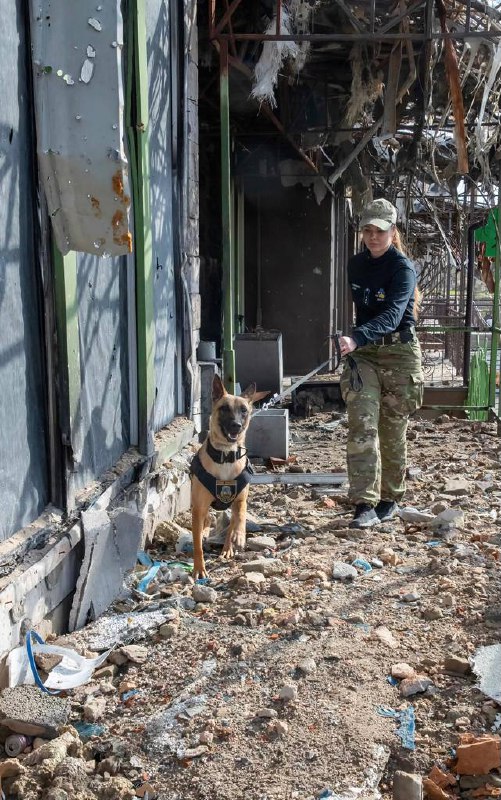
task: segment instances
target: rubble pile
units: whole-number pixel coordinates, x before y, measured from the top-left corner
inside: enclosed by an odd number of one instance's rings
[[[1,790],[7,800],[128,800],[137,797],[162,800],[284,800],[419,799],[486,798],[501,796],[501,667],[500,663],[501,445],[494,425],[440,417],[433,422],[413,421],[409,431],[408,493],[399,517],[366,531],[348,529],[351,513],[344,486],[308,486],[308,472],[344,471],[345,420],[325,410],[311,418],[291,422],[293,472],[304,471],[303,485],[258,485],[250,490],[247,550],[228,563],[218,558],[226,520],[221,516],[207,546],[208,580],[194,584],[189,571],[189,514],[162,526],[147,554],[142,554],[124,595],[102,619],[56,641],[90,659],[114,647],[89,682],[57,697],[57,723],[31,734],[22,721],[33,723],[33,706],[26,710],[18,699],[26,690],[43,699],[39,688],[22,686],[4,690],[0,698],[0,740],[5,746],[10,735],[26,736],[23,749],[13,758],[6,747],[0,761]],[[36,656],[41,675],[52,666]]]

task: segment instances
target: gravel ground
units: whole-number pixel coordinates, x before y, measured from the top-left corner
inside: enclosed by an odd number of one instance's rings
[[[137,796],[167,800],[272,800],[331,798],[391,798],[394,772],[400,769],[425,778],[434,765],[454,771],[452,758],[461,733],[490,733],[501,710],[479,690],[468,663],[478,647],[499,643],[501,620],[499,558],[501,550],[501,447],[494,424],[452,420],[444,416],[433,422],[414,420],[409,428],[409,481],[405,504],[435,517],[452,509],[456,512],[440,524],[398,518],[363,533],[347,528],[352,514],[343,487],[328,495],[313,486],[254,486],[251,491],[248,516],[256,531],[248,536],[248,549],[230,563],[219,560],[216,547],[208,556],[208,585],[165,581],[165,571],[149,586],[150,598],[130,596],[115,605],[115,614],[163,611],[152,632],[135,625],[135,647],[116,651],[92,683],[71,692],[72,722],[86,721],[102,726],[101,736],[90,740],[71,762],[86,758],[86,773],[75,768],[74,780],[50,774],[7,779],[4,786],[26,800],[124,800]],[[292,469],[312,472],[344,470],[346,431],[344,416],[328,409],[307,418],[291,420],[291,453],[298,458]],[[501,772],[492,771],[490,789],[481,794],[488,778],[464,779],[447,789],[443,797],[488,797],[501,782]],[[412,707],[416,718],[415,749],[406,748],[397,734],[398,720],[380,713],[384,708],[402,712]],[[174,559],[178,528],[168,524],[160,527],[149,554],[165,562]],[[355,579],[333,580],[334,562],[350,565],[359,558]],[[60,641],[88,648],[94,625]],[[189,529],[189,514],[177,518],[176,525]]]

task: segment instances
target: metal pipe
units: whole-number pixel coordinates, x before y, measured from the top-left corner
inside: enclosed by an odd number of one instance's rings
[[[134,140],[135,160],[133,177],[134,193],[134,223],[137,329],[138,397],[138,433],[140,454],[150,456],[154,450],[155,370],[154,356],[155,348],[154,300],[153,289],[153,266],[150,197],[149,150],[149,134],[148,125],[149,115],[146,28],[146,0],[134,0],[131,11],[134,52],[135,101],[133,127],[128,141]]]
[[[237,305],[237,324],[239,332],[243,332],[245,327],[244,323],[245,317],[245,200],[243,180],[240,180],[237,187],[237,225],[236,223],[237,257],[236,271],[237,281],[236,297]]]
[[[409,8],[407,8],[401,13],[394,17],[392,16],[390,21],[381,27],[378,33],[383,34],[388,32],[388,31],[407,17],[409,17],[422,7],[424,6],[427,0],[422,0]],[[373,28],[371,32],[375,32]]]
[[[220,116],[221,138],[221,201],[222,223],[222,275],[223,309],[223,377],[226,389],[233,394],[235,389],[235,353],[233,344],[234,332],[233,257],[231,207],[231,175],[230,152],[229,83],[228,42],[224,39],[220,44]]]
[[[227,9],[220,21],[215,26],[215,8],[214,6],[213,27],[210,31],[210,38],[218,38],[220,35],[225,25],[226,25],[229,21],[231,25],[231,18],[233,14],[236,10],[240,4],[242,0],[233,0],[232,4]],[[210,1],[215,4],[215,0]],[[232,39],[234,34],[231,34]]]
[[[264,42],[269,41],[322,42],[322,43],[333,42],[387,41],[391,42],[405,40],[420,42],[425,41],[429,38],[436,40],[443,40],[447,39],[458,40],[481,38],[488,40],[496,39],[501,37],[501,30],[491,30],[485,31],[472,31],[468,33],[461,31],[432,33],[430,38],[425,32],[419,33],[412,33],[402,32],[385,34],[377,32],[361,31],[354,34],[337,34],[333,33],[319,34],[281,34],[243,33],[234,33],[232,38],[229,34],[218,34],[214,37],[221,41],[233,38],[237,41],[247,41],[245,40]]]
[[[208,8],[209,20],[209,39],[214,38],[215,32],[216,3],[216,0],[209,0]]]
[[[257,201],[257,235],[256,252],[257,258],[256,281],[256,327],[262,327],[262,304],[261,300],[262,288],[262,248],[261,225],[261,199],[259,194]]]
[[[232,53],[236,58],[237,55],[237,51],[233,33],[233,28],[230,9],[229,7],[228,0],[225,0],[226,12],[230,14],[228,21],[228,25],[230,36],[230,45]],[[237,1],[240,2],[240,0]]]
[[[466,18],[465,27],[465,31],[469,33],[470,32],[471,24],[471,0],[467,0]]]
[[[475,231],[483,224],[480,222],[468,226],[467,239],[467,267],[466,290],[465,332],[464,337],[463,376],[464,385],[468,385],[470,378],[471,338],[471,328],[473,316],[473,296],[474,280],[475,258]]]

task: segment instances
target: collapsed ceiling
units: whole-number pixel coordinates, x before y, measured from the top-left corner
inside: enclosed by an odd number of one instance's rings
[[[496,202],[501,165],[500,103],[501,85],[501,0],[361,0],[355,3],[344,0],[212,0],[201,4],[199,20],[202,28],[202,65],[212,61],[212,69],[206,69],[200,95],[217,107],[217,48],[229,47],[231,119],[238,155],[247,165],[262,157],[263,143],[278,135],[313,174],[316,170],[331,191],[343,190],[351,199],[355,213],[370,196],[383,194],[396,203],[418,248],[442,247],[446,240],[451,260],[461,258],[462,230]],[[213,125],[220,124],[214,112]]]

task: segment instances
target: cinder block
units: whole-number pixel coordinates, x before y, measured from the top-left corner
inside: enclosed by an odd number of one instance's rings
[[[423,794],[422,781],[421,776],[401,771],[396,771],[394,776],[393,789],[393,800],[422,800]]]
[[[289,446],[289,424],[288,409],[263,409],[255,412],[252,416],[246,438],[246,445],[249,456],[263,458],[275,457],[284,459],[288,458]]]

